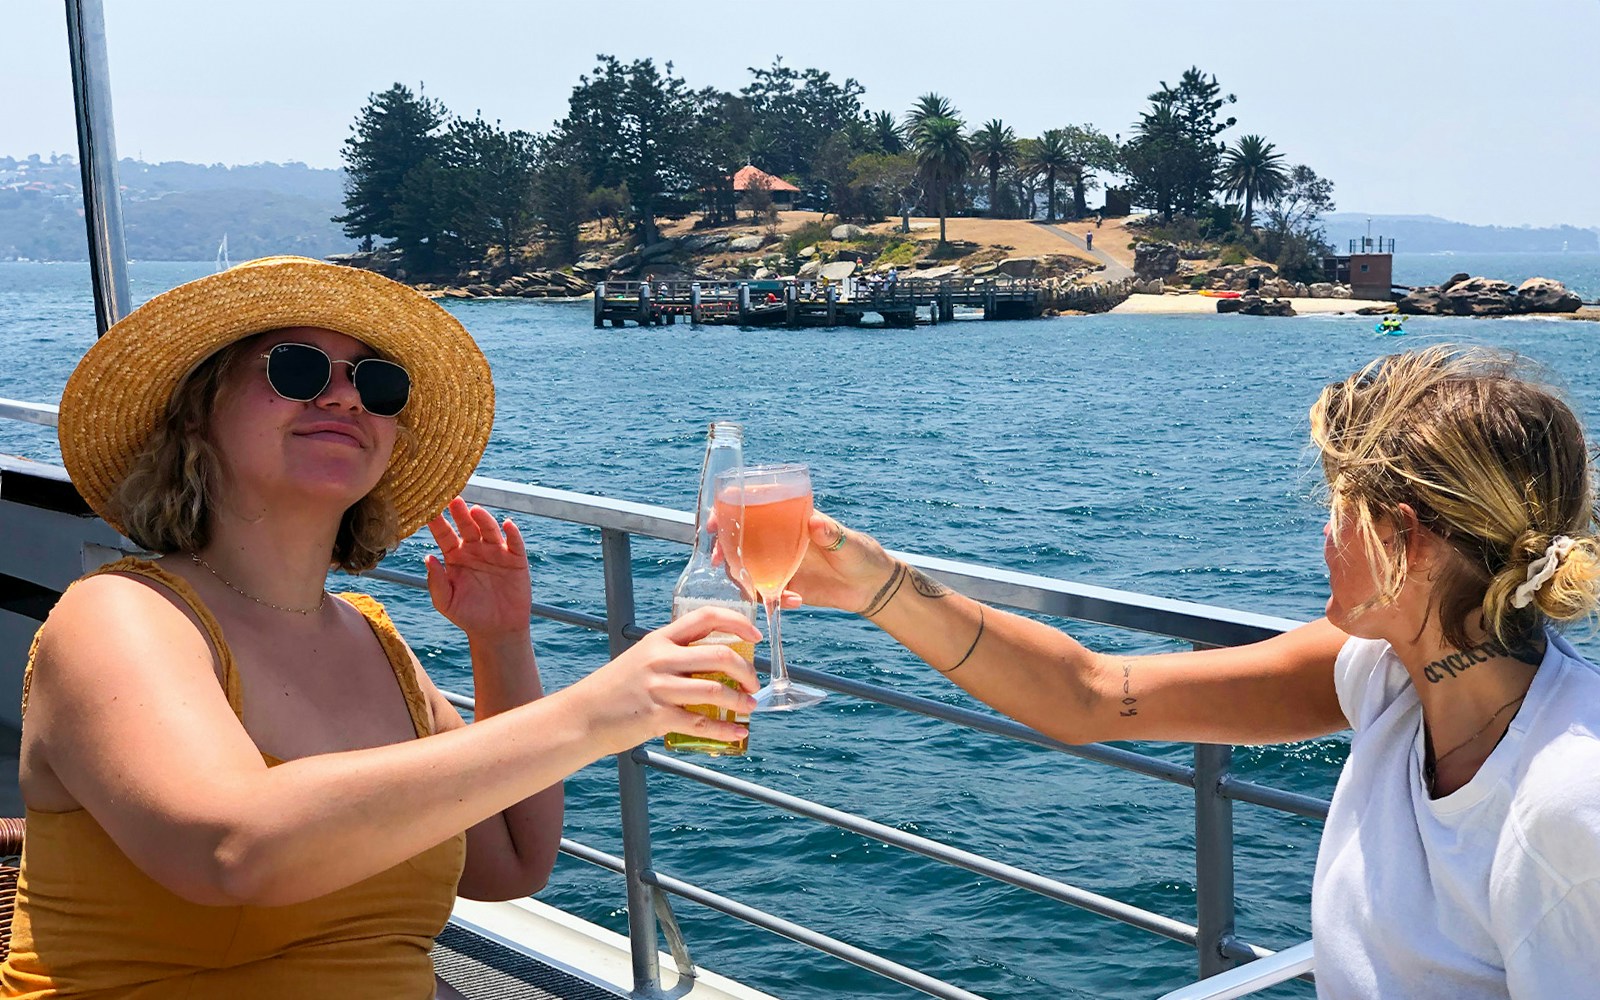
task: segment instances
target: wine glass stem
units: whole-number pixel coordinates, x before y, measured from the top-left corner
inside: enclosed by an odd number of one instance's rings
[[[788,677],[781,640],[781,631],[780,624],[781,612],[778,600],[764,599],[763,603],[770,634],[771,652],[770,687],[780,690],[788,687],[790,682]]]

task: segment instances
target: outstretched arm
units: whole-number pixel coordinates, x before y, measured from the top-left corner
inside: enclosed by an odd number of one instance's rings
[[[806,601],[865,614],[901,644],[986,704],[1055,738],[1074,743],[1130,739],[1249,743],[1297,740],[1336,731],[1346,726],[1333,685],[1333,663],[1347,636],[1323,619],[1264,641],[1240,647],[1142,656],[1109,656],[1092,652],[1062,631],[1030,619],[981,604],[890,557],[875,540],[819,514],[813,517],[811,549],[791,588]]]
[[[472,726],[398,744],[300,758],[269,769],[233,714],[217,681],[209,642],[169,598],[141,581],[110,574],[81,581],[58,602],[37,643],[28,713],[28,767],[46,773],[98,822],[135,865],[171,891],[194,902],[211,905],[280,905],[309,900],[375,875],[551,787],[582,766],[668,731],[696,732],[717,739],[739,739],[746,727],[698,716],[682,706],[704,703],[748,713],[757,684],[751,666],[729,648],[689,645],[716,630],[757,641],[759,634],[740,614],[704,608],[654,632],[606,666],[560,692],[503,711]],[[716,670],[738,679],[742,691],[691,675]]]

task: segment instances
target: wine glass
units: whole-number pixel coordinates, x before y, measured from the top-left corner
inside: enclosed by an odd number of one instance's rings
[[[771,681],[756,694],[757,711],[786,711],[815,704],[826,697],[826,692],[790,681],[785,663],[780,633],[780,597],[805,556],[809,542],[809,521],[813,506],[809,469],[804,463],[741,467],[719,475],[715,508],[722,550],[728,559],[730,570],[759,597],[765,610],[771,641]]]

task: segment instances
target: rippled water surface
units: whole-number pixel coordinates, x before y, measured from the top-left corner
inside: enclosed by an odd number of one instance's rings
[[[484,301],[450,305],[479,341],[494,367],[499,410],[483,475],[687,509],[692,506],[705,424],[718,417],[747,423],[747,460],[810,462],[819,505],[894,547],[1119,588],[1296,618],[1318,615],[1326,588],[1305,412],[1320,387],[1382,352],[1449,339],[1512,346],[1548,363],[1564,379],[1591,427],[1600,403],[1592,377],[1600,328],[1583,322],[1410,319],[1406,338],[1375,338],[1371,318],[1079,317],[1003,323],[964,322],[906,331],[593,330],[587,303]],[[658,774],[650,782],[657,867],[992,997],[1150,997],[1193,977],[1194,954],[1180,945],[876,843]],[[810,712],[757,718],[750,756],[712,766],[1193,922],[1192,792],[837,696]],[[52,403],[94,332],[86,264],[0,264],[0,310],[7,347],[0,396]],[[1304,939],[1318,824],[1243,805],[1236,807],[1239,933],[1270,948]],[[680,900],[677,907],[697,962],[787,998],[906,997],[912,992]],[[960,703],[966,697],[861,621],[809,610],[788,617],[785,635],[793,662]],[[598,532],[552,522],[527,525],[539,599],[603,613]],[[1326,797],[1346,753],[1343,737],[1292,746],[1239,749],[1234,764],[1247,778]],[[417,593],[372,583],[442,687],[470,690],[470,667],[458,635]],[[568,782],[569,837],[620,854],[614,765],[603,761]],[[541,898],[624,933],[627,913],[620,879],[565,858]],[[565,626],[534,624],[547,686],[565,686],[605,661],[604,637]],[[633,548],[640,621],[662,623],[684,548],[641,540]],[[208,265],[143,263],[133,268],[136,301],[209,270]],[[0,421],[0,450],[54,460],[53,432]],[[1073,626],[1099,649],[1164,649],[1149,636]],[[426,546],[413,538],[389,563],[418,573]],[[1188,763],[1188,747],[1154,744],[1140,749]]]

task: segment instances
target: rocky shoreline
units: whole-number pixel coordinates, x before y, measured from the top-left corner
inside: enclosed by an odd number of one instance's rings
[[[1410,315],[1500,316],[1543,314],[1575,314],[1583,307],[1583,300],[1559,281],[1541,277],[1530,278],[1517,287],[1505,281],[1459,273],[1440,285],[1413,289],[1396,304],[1397,312]]]
[[[1326,282],[1296,283],[1279,277],[1274,267],[1263,263],[1210,266],[1193,263],[1205,257],[1194,249],[1161,242],[1140,242],[1135,248],[1136,293],[1151,294],[1175,291],[1206,291],[1240,293],[1237,297],[1218,298],[1216,312],[1263,316],[1295,316],[1290,299],[1352,299],[1350,286]],[[1404,297],[1390,302],[1375,299],[1360,307],[1353,303],[1350,311],[1371,316],[1393,312],[1411,315],[1490,316],[1580,314],[1582,298],[1555,279],[1535,277],[1515,286],[1508,282],[1459,272],[1441,285],[1411,289]]]
[[[901,278],[1000,277],[1039,279],[1046,288],[1047,314],[1108,311],[1130,296],[1204,292],[1239,293],[1216,297],[1215,312],[1260,316],[1296,316],[1293,300],[1351,300],[1349,311],[1370,315],[1394,312],[1411,315],[1485,316],[1560,315],[1595,318],[1595,310],[1583,310],[1582,298],[1551,278],[1533,277],[1519,285],[1461,272],[1440,285],[1412,289],[1397,301],[1354,301],[1349,285],[1325,282],[1303,283],[1281,278],[1273,266],[1260,262],[1217,264],[1218,249],[1137,241],[1132,279],[1096,280],[1103,266],[1070,254],[1007,256],[1008,247],[951,241],[938,256],[918,255],[895,261],[879,253],[883,240],[852,224],[840,224],[820,239],[798,248],[770,228],[737,228],[668,236],[645,248],[617,244],[587,253],[568,268],[529,268],[498,264],[462,272],[449,281],[412,281],[398,253],[384,250],[331,256],[329,261],[371,270],[408,283],[433,298],[583,298],[602,280],[761,280],[785,278],[842,282],[864,274],[882,274],[893,267]]]

